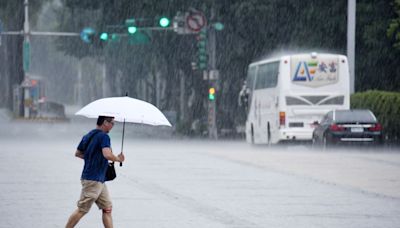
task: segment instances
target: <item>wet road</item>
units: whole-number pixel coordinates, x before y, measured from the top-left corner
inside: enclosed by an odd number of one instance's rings
[[[303,146],[291,146],[267,148],[251,146],[242,141],[223,141],[217,142],[168,138],[163,135],[162,139],[149,139],[152,130],[138,128],[150,135],[139,135],[129,131],[124,147],[127,160],[122,167],[117,167],[118,179],[108,184],[114,203],[114,227],[297,227],[400,227],[400,154],[395,151],[386,152],[366,151],[312,151]],[[79,196],[80,186],[79,178],[83,162],[73,156],[80,134],[92,128],[92,123],[66,124],[51,124],[19,123],[7,126],[8,131],[0,134],[2,164],[0,168],[0,197],[3,204],[0,208],[0,227],[63,227]],[[94,207],[77,227],[101,227],[101,213]],[[120,129],[118,125],[110,135],[115,152],[120,150]]]

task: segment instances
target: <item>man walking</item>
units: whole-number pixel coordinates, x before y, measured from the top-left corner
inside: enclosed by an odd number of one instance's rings
[[[105,176],[108,165],[108,161],[119,162],[123,162],[125,158],[122,152],[116,156],[112,153],[110,138],[108,135],[109,131],[113,128],[114,122],[114,117],[99,116],[97,122],[97,128],[92,130],[84,136],[78,146],[75,156],[84,160],[84,166],[81,177],[82,190],[80,198],[77,204],[77,208],[70,217],[65,228],[71,228],[75,226],[86,213],[88,213],[93,203],[96,203],[98,207],[102,210],[102,220],[105,228],[109,228],[113,227],[111,212],[112,210],[112,204],[110,196],[105,183]]]

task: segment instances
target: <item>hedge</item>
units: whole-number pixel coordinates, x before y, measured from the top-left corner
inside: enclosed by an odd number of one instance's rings
[[[378,120],[382,125],[384,132],[386,140],[399,143],[400,137],[400,93],[373,90],[369,90],[369,91],[357,93],[352,94],[350,103],[352,109],[370,109],[374,113]]]

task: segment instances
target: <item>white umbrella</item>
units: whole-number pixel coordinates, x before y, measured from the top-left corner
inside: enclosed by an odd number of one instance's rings
[[[122,122],[127,122],[152,125],[159,125],[172,126],[167,119],[159,109],[153,105],[147,102],[129,97],[125,96],[123,97],[113,97],[100,99],[92,102],[87,105],[74,114],[84,116],[91,118],[98,118],[98,116],[110,116],[115,118],[115,121]]]
[[[144,124],[157,126],[161,125],[172,126],[162,112],[155,106],[147,102],[129,97],[125,96],[123,97],[113,97],[100,99],[92,102],[87,105],[74,114],[84,116],[90,118],[97,118],[100,116],[107,116],[114,117],[114,121],[123,122],[123,128],[122,141],[121,152],[123,151],[123,147],[125,126],[125,122]]]

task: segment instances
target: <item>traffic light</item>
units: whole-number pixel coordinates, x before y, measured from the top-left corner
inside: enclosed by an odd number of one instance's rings
[[[104,32],[103,31],[100,35],[100,40],[105,41],[107,41],[109,37],[108,33]]]
[[[207,69],[207,64],[208,60],[207,55],[207,32],[206,28],[204,28],[198,33],[197,38],[197,46],[198,48],[197,59],[198,57],[197,62],[198,69],[203,70]]]
[[[137,27],[135,26],[129,26],[128,29],[128,33],[131,34],[132,34],[136,33],[137,29]]]
[[[81,31],[80,36],[83,42],[102,48],[104,43],[108,40],[108,33],[104,32],[100,33],[97,33],[93,28],[87,27]]]
[[[185,15],[179,12],[178,12],[176,16],[173,19],[173,29],[176,33],[181,34],[186,34],[186,20]]]
[[[216,91],[214,87],[210,87],[209,89],[209,93],[208,97],[210,101],[216,100],[215,99],[215,93]]]
[[[83,42],[88,43],[93,43],[95,35],[96,35],[96,33],[94,29],[89,27],[84,28],[81,32],[80,35],[80,36]]]
[[[222,31],[224,28],[224,24],[220,23],[221,22],[217,22],[213,24],[214,29],[216,29],[218,31]]]
[[[111,36],[111,40],[112,42],[116,42],[120,41],[120,35],[115,33],[112,33]]]
[[[127,29],[128,33],[130,34],[134,34],[138,31],[137,30],[135,19],[131,18],[132,19],[126,19],[125,22]]]
[[[166,17],[161,17],[159,20],[159,25],[164,28],[169,27],[170,23],[170,19]]]

